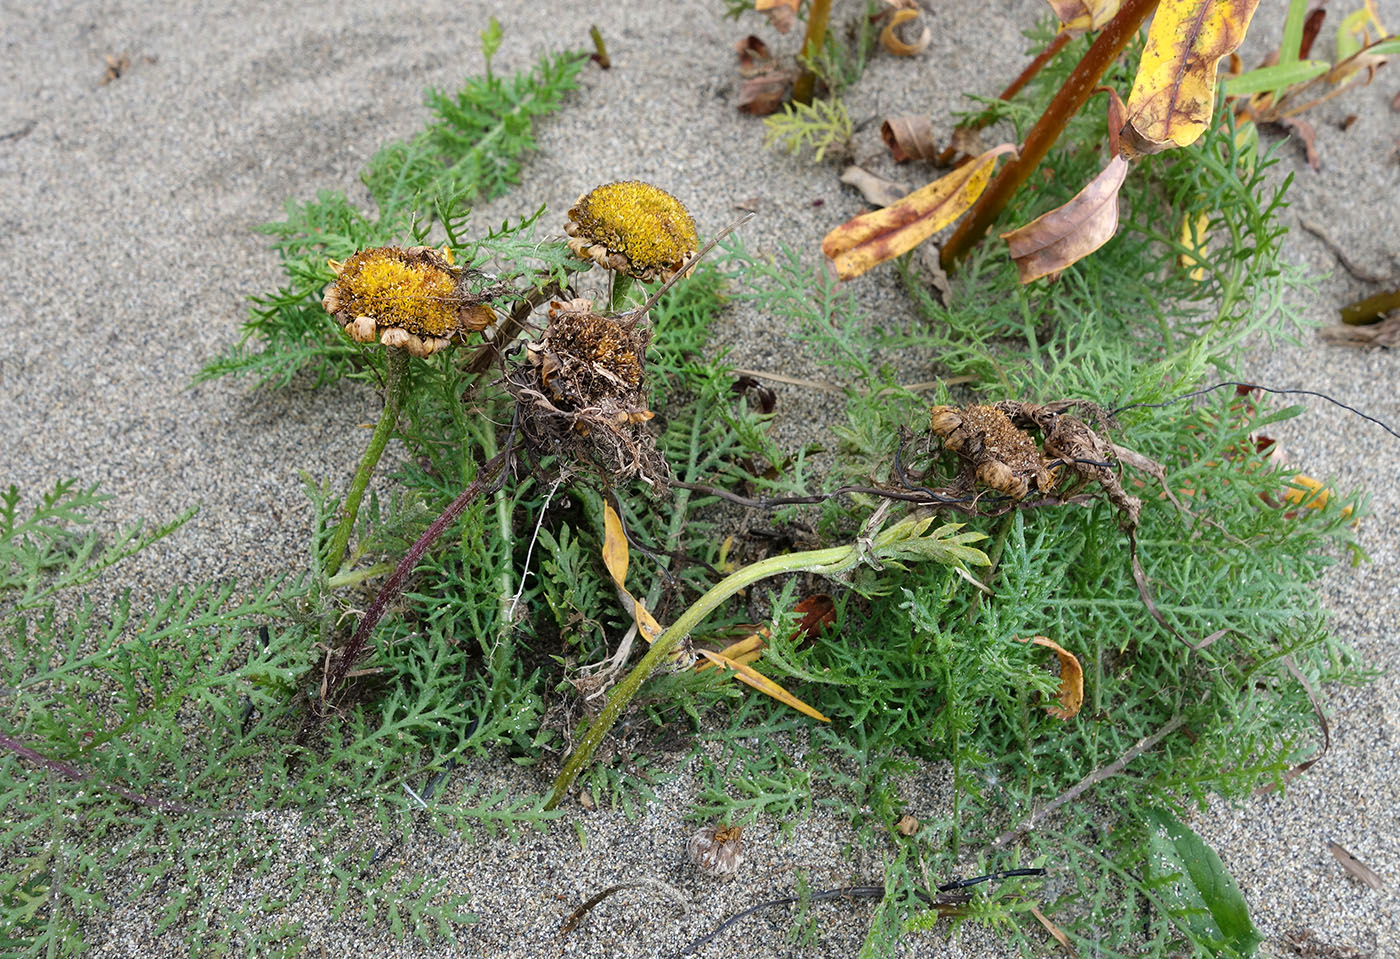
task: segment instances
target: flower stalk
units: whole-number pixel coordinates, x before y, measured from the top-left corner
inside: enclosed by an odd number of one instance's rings
[[[853,570],[864,560],[878,567],[881,560],[932,559],[960,568],[967,562],[987,566],[986,555],[963,544],[983,538],[983,533],[956,534],[956,523],[927,533],[933,518],[915,514],[871,536],[848,545],[773,556],[741,568],[719,582],[687,609],[652,645],[635,667],[613,688],[602,711],[587,730],[557,778],[545,809],[553,809],[559,804],[603,740],[647,678],[710,613],[740,591],[766,578],[805,571],[833,579]]]
[[[409,354],[404,348],[390,346],[386,351],[386,383],[384,408],[346,496],[342,520],[329,547],[325,568],[331,576],[339,574],[357,518],[359,508],[371,477],[394,430],[407,388]]]

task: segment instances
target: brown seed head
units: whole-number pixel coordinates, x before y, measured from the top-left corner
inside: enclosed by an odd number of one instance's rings
[[[733,880],[744,860],[743,846],[741,836],[742,828],[738,826],[712,825],[702,829],[693,836],[687,845],[687,859],[698,871],[707,876]]]

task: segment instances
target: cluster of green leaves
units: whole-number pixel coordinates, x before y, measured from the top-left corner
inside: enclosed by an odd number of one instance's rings
[[[1080,948],[1104,955],[1249,955],[1258,943],[1242,900],[1208,849],[1172,816],[1214,794],[1241,799],[1262,786],[1284,787],[1286,771],[1321,747],[1312,696],[1327,683],[1363,678],[1356,657],[1330,637],[1312,585],[1351,541],[1346,503],[1292,514],[1265,504],[1287,477],[1256,458],[1251,434],[1303,410],[1252,405],[1229,391],[1191,403],[1147,408],[1231,372],[1245,340],[1284,334],[1295,322],[1285,295],[1300,279],[1278,256],[1284,189],[1264,180],[1271,159],[1239,144],[1227,117],[1190,150],[1150,159],[1125,189],[1123,226],[1117,239],[1052,282],[1021,287],[1003,250],[992,242],[975,251],[941,303],[907,262],[899,266],[925,322],[902,331],[871,323],[847,291],[788,251],[766,261],[731,243],[729,268],[749,284],[741,295],[849,387],[848,424],[839,428],[844,463],[828,481],[887,479],[900,430],[927,433],[927,401],[900,388],[889,364],[901,354],[935,356],[947,373],[969,380],[962,398],[1040,402],[1074,397],[1121,410],[1113,439],[1158,461],[1194,516],[1178,510],[1147,475],[1128,489],[1145,499],[1136,543],[1159,612],[1177,633],[1196,641],[1224,629],[1216,643],[1194,651],[1153,618],[1137,593],[1120,516],[1105,500],[1090,507],[1026,509],[981,524],[998,546],[992,596],[977,596],[939,567],[881,574],[888,602],[840,601],[840,624],[817,642],[794,643],[791,618],[775,619],[764,669],[834,719],[831,727],[811,730],[807,762],[794,762],[780,745],[738,744],[742,723],[774,733],[803,727],[754,703],[734,713],[736,725],[710,736],[723,744],[696,813],[740,821],[800,815],[816,795],[849,813],[873,848],[907,847],[886,869],[894,900],[878,911],[866,946],[870,953],[937,919],[913,898],[928,879],[953,873],[960,849],[981,848],[987,870],[1036,863],[1050,867],[1051,879],[1003,886],[973,910],[1027,948],[1023,902],[1040,901]],[[1074,814],[1041,823],[1015,854],[989,845],[998,833],[1178,718],[1192,730],[1132,759],[1129,776],[1106,780],[1079,800],[1102,810],[1098,822]],[[1005,214],[1006,223],[1023,223],[1068,198],[1059,194],[1097,168],[1103,120],[1085,114],[1081,131],[1047,157],[1043,188],[1026,192]],[[913,842],[895,836],[892,825],[902,812],[897,783],[907,755],[948,762],[955,789],[950,812],[926,820]],[[1077,719],[1065,723],[1043,711],[1058,685],[1042,650],[1015,640],[1046,634],[1077,654],[1085,669],[1086,702]],[[951,477],[957,463],[905,447],[905,466]],[[1212,242],[1205,251],[1182,244],[1176,226],[1202,218]],[[823,529],[850,531],[864,510],[826,506]],[[1042,103],[1076,59],[1069,53],[1038,82]],[[1000,107],[1010,117],[1039,115],[1033,86],[1031,104]]]

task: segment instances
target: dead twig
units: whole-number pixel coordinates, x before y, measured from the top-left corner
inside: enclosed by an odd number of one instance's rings
[[[1022,822],[1002,833],[989,845],[989,849],[998,849],[1008,845],[1017,838],[1033,829],[1053,811],[1073,801],[1094,785],[1122,772],[1133,759],[1152,748],[1184,724],[1185,716],[1178,714],[1156,732],[1140,740],[1114,762],[1094,770],[1069,789],[1025,818]]]

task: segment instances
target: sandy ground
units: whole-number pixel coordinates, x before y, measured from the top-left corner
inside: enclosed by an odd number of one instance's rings
[[[353,469],[376,398],[358,385],[254,393],[231,379],[190,388],[191,375],[236,338],[248,296],[279,283],[278,261],[252,225],[278,218],[283,201],[335,187],[363,200],[356,174],[380,142],[409,136],[423,123],[422,88],[455,86],[482,67],[477,35],[493,11],[507,30],[497,70],[527,67],[544,48],[583,47],[594,21],[607,35],[614,70],[586,69],[581,93],[543,127],[521,191],[480,211],[480,226],[548,204],[557,221],[577,194],[606,179],[641,177],[668,188],[688,203],[706,234],[726,225],[738,203],[760,210],[744,233],[750,248],[768,252],[784,242],[815,254],[818,238],[861,206],[832,170],[763,152],[761,124],[737,113],[732,44],[755,26],[724,20],[719,2],[472,2],[112,3],[5,4],[0,16],[0,422],[0,480],[34,494],[69,476],[113,493],[112,524],[170,516],[197,502],[203,510],[181,533],[122,569],[138,594],[185,581],[233,576],[248,582],[299,564],[309,517],[296,471],[343,481]],[[1239,881],[1273,950],[1288,930],[1309,927],[1320,941],[1375,956],[1400,956],[1400,912],[1394,891],[1375,893],[1345,876],[1326,850],[1336,840],[1400,887],[1400,683],[1394,625],[1400,610],[1394,518],[1400,505],[1400,442],[1339,409],[1315,403],[1279,432],[1301,469],[1371,493],[1373,514],[1360,531],[1373,563],[1329,575],[1322,594],[1340,633],[1384,673],[1371,687],[1333,691],[1333,751],[1285,795],[1213,810],[1196,824]],[[879,862],[850,861],[844,825],[817,813],[781,842],[773,822],[749,830],[753,868],[735,885],[705,884],[680,870],[687,782],[682,777],[633,821],[616,812],[571,810],[588,843],[566,822],[521,843],[418,837],[410,858],[472,893],[481,921],[461,937],[466,955],[667,955],[742,905],[790,890],[792,868],[811,867],[818,886],[879,877]],[[1317,220],[1355,261],[1397,281],[1400,222],[1399,69],[1391,65],[1374,83],[1312,113],[1323,170],[1310,171],[1296,145],[1285,145],[1283,169],[1297,176],[1287,221]],[[968,87],[992,94],[1017,67],[1021,30],[1042,14],[1040,4],[1019,0],[996,9],[933,3],[934,44],[913,62],[879,57],[847,102],[857,121],[922,110],[945,118]],[[1263,383],[1323,390],[1392,424],[1400,422],[1394,354],[1330,347],[1309,335],[1301,346],[1257,350],[1242,373]],[[821,906],[822,941],[811,949],[783,944],[790,914],[775,909],[707,947],[704,956],[854,955],[871,910],[868,903]],[[1331,322],[1335,306],[1378,290],[1348,274],[1316,236],[1294,229],[1288,256],[1324,277],[1294,305],[1315,321]],[[326,904],[303,900],[290,907],[308,927],[312,954],[427,955],[438,952],[368,931],[357,920],[330,921]],[[148,903],[123,903],[93,936],[103,955],[180,955],[179,940],[153,936]],[[589,892],[641,875],[672,882],[698,901],[689,916],[642,889],[614,897],[562,943],[557,925]],[[750,368],[783,369],[784,335],[738,313],[723,320],[723,337]],[[1004,948],[973,930],[910,939],[908,955],[1000,955]],[[867,309],[900,317],[909,311],[887,270],[857,285]],[[803,389],[779,387],[784,423],[818,422],[828,407]],[[473,777],[519,791],[541,789],[540,774],[503,765],[473,771]],[[1253,47],[1276,35],[1284,4],[1271,0],[1261,12]],[[940,769],[910,783],[911,801],[940,801]],[[877,121],[857,135],[858,157],[880,158]],[[293,860],[310,840],[287,822],[285,847]],[[102,85],[108,55],[130,59],[118,80]],[[1400,0],[1384,0],[1381,17],[1400,27]]]

